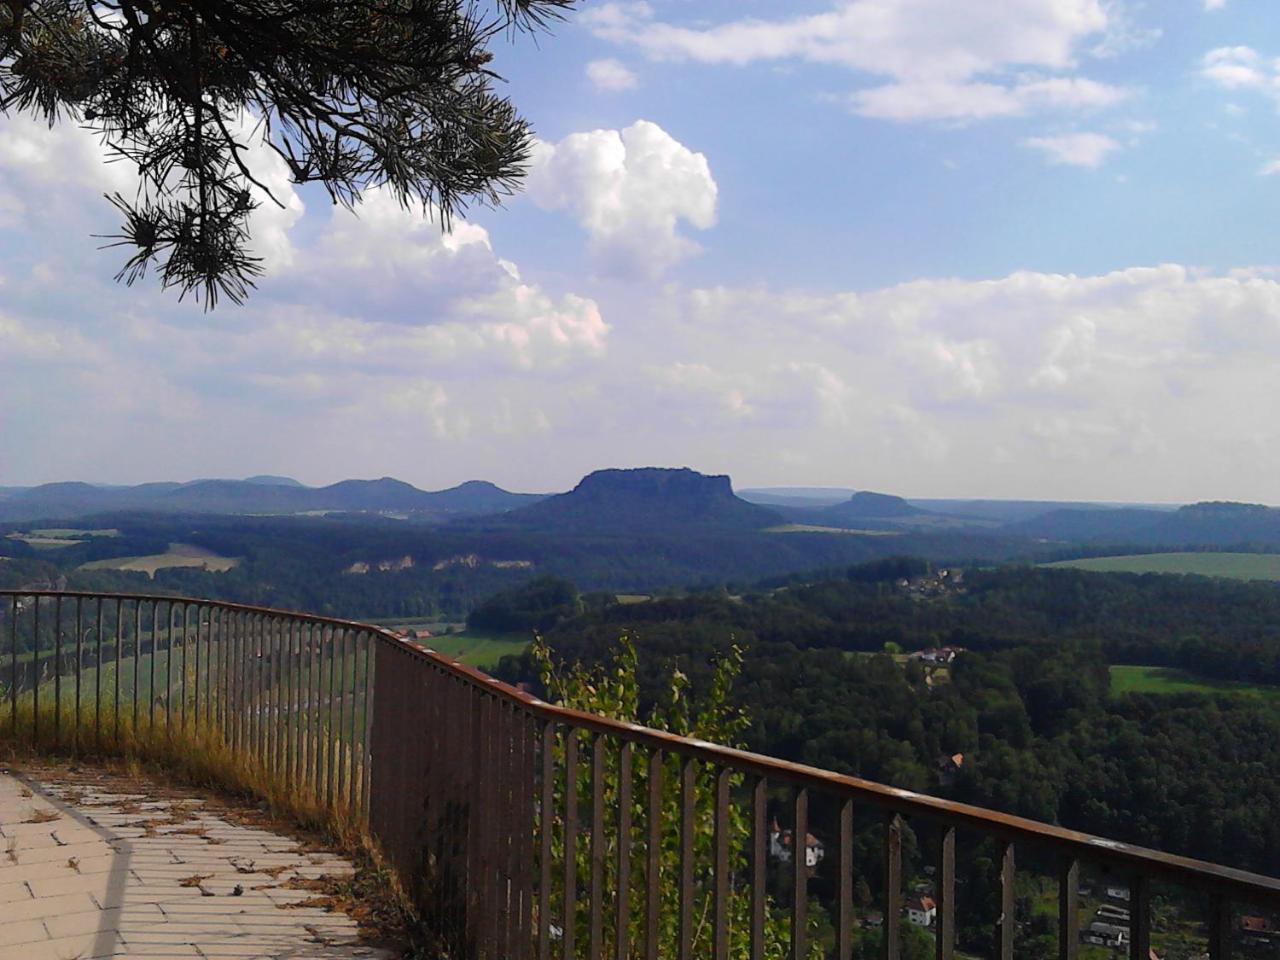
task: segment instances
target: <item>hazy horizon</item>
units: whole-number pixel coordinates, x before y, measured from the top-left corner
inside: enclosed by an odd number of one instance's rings
[[[253,473],[242,476],[195,476],[187,477],[155,476],[142,481],[122,483],[81,477],[61,478],[28,484],[9,483],[0,476],[0,489],[29,489],[50,484],[79,482],[102,487],[127,487],[150,483],[174,483],[185,484],[209,481],[245,481],[268,477],[295,481],[307,487],[318,488],[349,480],[366,481],[392,479],[407,483],[425,491],[444,490],[472,481],[490,482],[510,492],[552,495],[571,490],[582,477],[577,478],[561,487],[542,489],[527,489],[496,482],[486,477],[471,477],[451,483],[434,485],[415,482],[407,477],[388,474],[361,476],[343,476],[312,482],[290,473]],[[849,495],[859,492],[885,493],[909,500],[928,501],[973,500],[1073,503],[1111,505],[1156,506],[1177,506],[1196,501],[1124,500],[1073,498],[1051,498],[1039,496],[1012,497],[956,496],[945,492],[920,494],[895,490],[876,490],[844,484],[829,485],[796,483],[760,484],[741,482],[729,474],[734,492],[740,495],[745,492],[766,492],[781,495],[794,491],[807,491]],[[667,465],[645,464],[660,469],[689,468],[701,473],[710,473],[689,465]],[[1199,500],[1222,500],[1228,498],[1204,497]],[[613,468],[599,466],[600,470]]]

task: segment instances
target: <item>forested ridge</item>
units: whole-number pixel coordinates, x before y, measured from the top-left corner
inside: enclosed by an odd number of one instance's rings
[[[901,581],[937,581],[921,561],[856,566],[844,576],[734,597],[722,592],[623,605],[585,597],[584,612],[567,616],[545,633],[548,643],[565,661],[601,662],[625,633],[637,643],[641,691],[658,691],[673,665],[699,680],[733,643],[747,648],[737,695],[753,716],[748,742],[757,751],[919,791],[934,793],[1128,841],[1274,874],[1280,869],[1280,714],[1267,700],[1221,695],[1111,695],[1108,666],[1116,662],[1174,663],[1207,674],[1229,676],[1237,664],[1256,661],[1255,678],[1270,677],[1280,659],[1280,587],[1192,578],[1090,574],[1077,571],[1015,568],[965,572],[962,586],[924,596]],[[951,644],[966,648],[944,674],[929,679],[923,663],[883,652]],[[529,661],[508,657],[498,671],[507,680],[537,680]],[[965,759],[952,781],[939,778],[938,760],[958,753]]]

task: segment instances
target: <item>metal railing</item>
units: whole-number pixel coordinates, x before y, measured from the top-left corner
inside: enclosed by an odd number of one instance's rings
[[[1081,886],[1086,874],[1124,894],[1129,920],[1109,922],[1131,960],[1151,957],[1153,902],[1187,901],[1204,950],[1214,960],[1242,951],[1234,913],[1280,911],[1279,880],[550,705],[375,626],[303,614],[186,598],[0,591],[0,734],[72,751],[112,750],[136,737],[213,736],[279,782],[367,829],[448,957],[552,959],[853,957],[856,939],[873,929],[880,957],[897,960],[904,950],[906,865],[925,873],[935,913],[928,928],[937,960],[956,957],[960,912],[956,864],[980,855],[992,861],[988,949],[999,960],[1027,953],[1025,880],[1056,888],[1056,955],[1075,960],[1081,943]],[[964,890],[976,913],[983,898]],[[874,886],[879,903],[864,902]]]

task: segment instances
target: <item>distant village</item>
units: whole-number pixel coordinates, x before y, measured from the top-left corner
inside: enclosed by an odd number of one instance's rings
[[[918,599],[936,599],[964,592],[964,572],[956,568],[942,568],[932,573],[910,578],[901,578],[895,582],[898,589]]]

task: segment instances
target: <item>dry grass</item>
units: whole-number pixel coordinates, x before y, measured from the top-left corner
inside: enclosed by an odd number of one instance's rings
[[[29,817],[22,822],[32,824],[39,824],[57,821],[61,818],[60,814],[52,810],[33,810]]]

